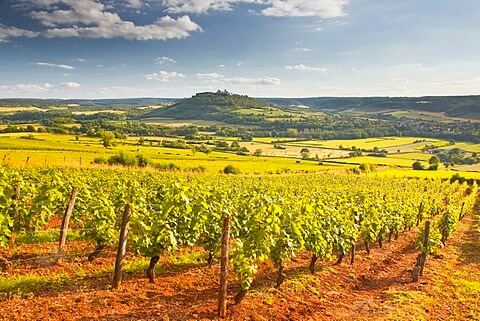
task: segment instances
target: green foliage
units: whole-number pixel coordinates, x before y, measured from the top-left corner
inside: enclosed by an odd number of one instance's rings
[[[220,119],[228,115],[232,115],[231,112],[235,110],[268,107],[268,104],[247,96],[232,94],[216,93],[206,92],[197,94],[191,98],[181,100],[166,108],[158,109],[146,114],[144,117],[173,117],[177,119]]]
[[[412,166],[413,170],[423,170],[425,169],[422,164],[421,162],[417,161],[413,163]]]
[[[141,154],[133,154],[121,151],[116,154],[111,156],[107,159],[102,157],[98,157],[94,159],[93,163],[98,164],[119,165],[133,167],[145,167],[151,164],[151,161],[145,156]],[[160,165],[155,165],[160,169],[163,167]]]
[[[109,131],[101,131],[100,134],[102,145],[106,148],[117,146],[114,140],[115,139],[115,135],[113,132]]]
[[[0,166],[0,244],[6,247],[8,235],[13,231],[37,231],[54,215],[63,215],[55,210],[64,209],[73,184],[78,187],[77,200],[72,218],[76,226],[83,229],[82,237],[96,246],[115,243],[118,239],[119,227],[127,203],[131,207],[131,214],[128,247],[133,251],[148,257],[169,253],[177,253],[181,247],[200,246],[213,255],[218,255],[222,230],[222,218],[227,215],[231,220],[231,263],[243,289],[249,289],[261,261],[271,260],[276,267],[285,266],[299,253],[306,250],[320,258],[328,259],[337,253],[346,254],[357,241],[371,242],[385,238],[389,235],[415,226],[421,203],[423,211],[432,221],[431,241],[426,251],[431,252],[434,246],[454,230],[462,207],[465,213],[472,210],[477,192],[476,185],[469,186],[435,180],[392,179],[342,175],[289,175],[256,177],[217,175],[180,175],[150,171],[61,168],[41,171],[29,169],[16,170]],[[13,199],[16,184],[22,187],[19,199]]]
[[[240,170],[232,165],[228,165],[223,169],[223,173],[226,174],[240,174]]]
[[[429,159],[429,164],[432,165],[438,165],[440,162],[440,160],[438,156],[434,155]]]
[[[359,166],[360,171],[364,172],[365,173],[376,172],[377,168],[376,164],[368,163],[364,163]]]

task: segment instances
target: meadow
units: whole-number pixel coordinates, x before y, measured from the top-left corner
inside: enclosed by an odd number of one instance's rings
[[[144,144],[140,144],[140,137],[130,137],[126,139],[116,139],[116,146],[109,148],[103,146],[100,138],[68,135],[57,135],[45,133],[9,133],[0,135],[0,161],[11,166],[26,166],[37,167],[54,165],[59,166],[84,166],[103,167],[92,163],[97,158],[107,158],[122,151],[131,154],[145,156],[154,163],[166,165],[173,164],[183,171],[191,171],[199,168],[208,173],[219,173],[228,165],[234,166],[243,174],[270,174],[331,171],[344,172],[363,164],[374,164],[378,166],[377,170],[384,175],[426,177],[451,177],[455,172],[465,177],[478,178],[479,166],[459,166],[453,170],[441,167],[440,171],[411,171],[412,162],[419,161],[427,168],[430,155],[418,151],[425,146],[433,144],[448,149],[456,147],[469,152],[480,151],[480,145],[457,142],[454,146],[443,140],[429,139],[424,140],[414,137],[391,137],[348,140],[316,140],[296,141],[286,138],[256,138],[251,142],[242,142],[234,137],[214,137],[214,140],[226,140],[229,144],[236,141],[251,152],[246,155],[240,155],[233,152],[214,151],[207,153],[184,149],[169,148],[158,146],[160,140],[177,140],[176,138],[150,137],[146,139]],[[393,150],[384,157],[365,156],[349,157],[349,150],[339,150],[340,145],[345,149],[353,146],[364,149],[372,149],[376,147],[380,149]],[[301,152],[305,148],[309,150],[309,160],[303,160]],[[261,150],[261,156],[251,155],[257,150]]]

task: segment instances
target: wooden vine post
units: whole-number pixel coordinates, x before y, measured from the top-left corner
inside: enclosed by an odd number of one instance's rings
[[[220,272],[220,284],[219,288],[218,311],[218,316],[221,318],[226,318],[227,306],[227,297],[228,269],[228,256],[229,246],[230,224],[230,216],[224,216],[223,219],[222,235],[221,242],[221,249]]]
[[[426,221],[425,225],[425,229],[423,241],[423,247],[421,264],[420,269],[420,276],[422,276],[426,261],[428,247],[430,234],[430,229],[431,221]]]
[[[463,202],[459,216],[459,221],[463,220],[463,219],[465,215],[463,214],[465,203],[466,202]]]
[[[124,260],[126,252],[127,238],[128,229],[131,212],[131,208],[130,204],[126,204],[125,207],[123,216],[122,220],[122,224],[119,241],[115,265],[114,275],[113,279],[112,288],[115,290],[119,289],[121,284],[122,278],[122,269],[124,264]]]
[[[420,276],[422,276],[426,261],[428,246],[430,234],[430,228],[431,222],[432,221],[428,220],[425,223],[425,227],[422,245],[422,252],[417,258],[416,266],[414,268],[412,272],[414,282],[418,282]]]
[[[77,193],[77,187],[73,187],[71,196],[65,212],[61,227],[60,234],[58,250],[56,260],[56,264],[60,264],[63,256],[63,252],[65,245],[67,234],[69,222],[71,215],[72,214],[75,202]]]

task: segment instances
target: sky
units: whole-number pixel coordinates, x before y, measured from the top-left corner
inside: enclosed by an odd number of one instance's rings
[[[0,0],[0,98],[115,98],[148,97],[176,98],[189,97],[198,92],[222,90],[257,97],[386,96],[480,95],[480,1],[474,0],[185,0]]]

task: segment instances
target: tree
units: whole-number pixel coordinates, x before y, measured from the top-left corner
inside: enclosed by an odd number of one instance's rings
[[[438,170],[440,162],[440,160],[438,156],[434,155],[429,160],[429,170]]]
[[[305,148],[302,148],[300,152],[301,154],[305,153],[309,153],[310,152],[308,148],[304,147]]]
[[[438,156],[434,155],[429,159],[429,165],[439,164],[440,162],[440,160]]]
[[[114,140],[115,136],[113,132],[109,131],[101,131],[100,134],[101,140],[104,147],[107,148],[116,146],[116,144]]]
[[[255,156],[259,157],[261,156],[263,152],[262,149],[256,149],[253,154]]]
[[[295,128],[288,128],[286,132],[286,136],[289,137],[294,138],[298,137],[299,134],[297,129]]]
[[[412,168],[415,170],[424,170],[424,168],[422,164],[420,163],[422,162],[417,161],[412,164]]]
[[[360,170],[365,173],[375,172],[376,170],[376,166],[375,164],[365,163],[363,165],[362,163],[359,167]]]
[[[224,168],[223,173],[228,174],[239,174],[240,172],[241,171],[237,168],[231,165],[228,165]]]

